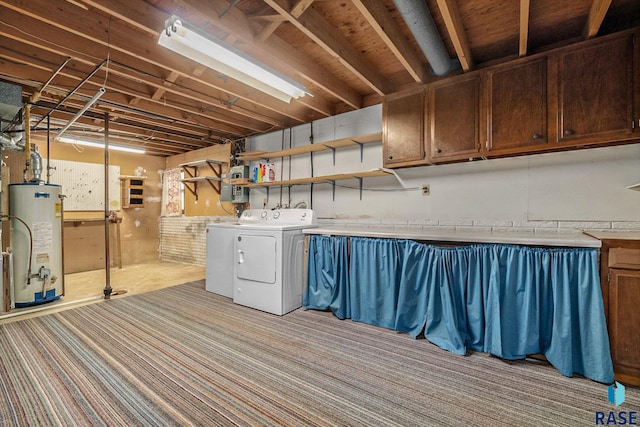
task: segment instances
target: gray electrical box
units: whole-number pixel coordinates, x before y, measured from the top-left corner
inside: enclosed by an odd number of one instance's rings
[[[228,176],[230,182],[227,183],[223,182],[221,188],[220,201],[224,202],[239,203],[245,203],[249,202],[249,188],[242,186],[234,185],[234,181],[249,177],[249,166],[235,166],[230,168]]]

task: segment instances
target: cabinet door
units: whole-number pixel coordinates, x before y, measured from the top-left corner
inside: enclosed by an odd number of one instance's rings
[[[561,142],[576,143],[604,142],[628,139],[632,136],[634,115],[633,108],[634,85],[633,74],[633,34],[610,38],[591,43],[587,46],[564,50],[556,56],[558,63],[557,141]]]
[[[487,151],[492,154],[503,153],[512,153],[532,150],[536,145],[544,149],[547,145],[547,65],[546,57],[532,61],[520,62],[514,65],[497,67],[487,72],[486,110],[487,118]]]
[[[424,127],[423,123],[424,111],[424,90],[407,95],[393,96],[386,98],[383,105],[383,162],[385,167],[395,167],[413,164],[418,164],[424,160]]]
[[[480,151],[479,132],[479,95],[480,79],[478,73],[447,79],[431,84],[428,88],[428,137],[429,157],[432,162],[449,161],[478,157]]]
[[[640,270],[631,270],[610,268],[609,306],[609,332],[612,358],[617,379],[633,384],[640,385],[640,274]]]

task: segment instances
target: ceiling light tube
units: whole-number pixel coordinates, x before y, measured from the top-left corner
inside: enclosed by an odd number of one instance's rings
[[[166,48],[215,70],[287,103],[305,95],[311,95],[304,86],[297,82],[218,39],[210,35],[204,35],[198,30],[184,23],[174,16],[166,22],[166,29],[161,32],[158,43]]]
[[[98,148],[104,149],[105,145],[103,143],[92,141],[80,139],[72,137],[60,137],[56,139],[61,142],[73,144]],[[109,149],[112,150],[120,151],[138,154],[144,154],[145,150],[144,149],[129,147],[115,145],[109,144]]]
[[[56,140],[60,138],[63,134],[66,131],[101,97],[105,92],[105,88],[103,87],[98,90],[98,91],[85,105],[58,133],[55,137]]]

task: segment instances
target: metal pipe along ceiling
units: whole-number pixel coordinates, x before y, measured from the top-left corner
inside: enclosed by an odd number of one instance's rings
[[[426,57],[432,70],[435,75],[440,76],[445,75],[459,67],[459,60],[450,58],[439,33],[424,0],[393,0],[394,4],[410,30],[414,36],[419,46]]]

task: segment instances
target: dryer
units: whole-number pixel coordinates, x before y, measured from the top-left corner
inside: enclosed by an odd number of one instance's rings
[[[282,315],[301,307],[304,281],[303,273],[304,267],[304,238],[303,229],[316,226],[315,218],[312,209],[286,209],[273,211],[267,210],[245,210],[239,220],[239,225],[235,228],[234,257],[233,302],[242,305],[278,315]]]

